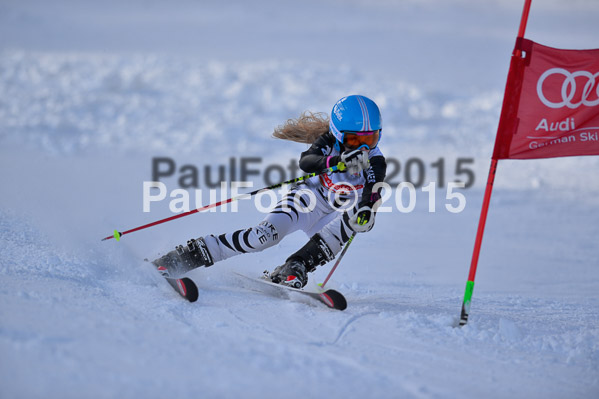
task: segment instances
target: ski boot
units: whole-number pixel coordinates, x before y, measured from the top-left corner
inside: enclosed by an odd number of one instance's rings
[[[277,267],[274,270],[270,275],[271,280],[275,283],[282,284],[295,288],[301,288],[306,285],[308,280],[306,267],[302,260],[298,258],[294,259],[288,259],[285,264]]]
[[[153,261],[162,275],[166,277],[178,277],[196,268],[203,266],[208,267],[214,264],[213,258],[210,254],[203,238],[187,240],[187,246],[178,245],[174,250],[159,258]]]
[[[302,248],[288,258],[284,264],[275,268],[270,277],[273,282],[290,286],[296,288],[302,288],[307,284],[308,278],[307,273],[315,271],[317,265],[324,265],[329,261],[334,259],[335,256],[329,247],[319,234],[315,234]]]

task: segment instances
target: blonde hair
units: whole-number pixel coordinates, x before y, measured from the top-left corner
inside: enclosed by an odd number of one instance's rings
[[[285,124],[276,127],[273,133],[273,137],[280,139],[288,140],[301,143],[311,144],[319,137],[329,131],[329,119],[327,115],[323,113],[315,113],[308,111],[306,111],[296,119],[290,119],[285,122]]]

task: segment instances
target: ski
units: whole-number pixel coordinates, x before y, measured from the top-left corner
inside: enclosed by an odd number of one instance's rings
[[[347,302],[343,294],[333,289],[327,289],[320,291],[307,290],[274,283],[264,276],[259,278],[250,277],[240,273],[235,273],[235,274],[248,280],[258,282],[280,292],[281,291],[289,291],[294,292],[311,297],[323,303],[328,307],[339,310],[345,310],[347,307]],[[260,291],[264,291],[261,288]]]
[[[189,278],[175,278],[169,277],[166,267],[160,265],[156,262],[161,258],[151,262],[156,268],[161,275],[177,293],[190,302],[194,302],[198,300],[199,293],[198,289],[195,283]]]
[[[199,294],[198,289],[195,283],[190,278],[186,278],[178,279],[174,278],[164,277],[171,287],[176,291],[184,298],[191,302],[197,301]]]

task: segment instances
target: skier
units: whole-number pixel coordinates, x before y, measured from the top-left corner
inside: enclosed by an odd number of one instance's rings
[[[386,172],[386,161],[378,146],[382,125],[379,108],[371,99],[360,95],[351,95],[341,99],[334,105],[329,119],[319,114],[305,113],[298,118],[290,120],[276,129],[273,137],[312,144],[310,148],[301,154],[299,165],[302,170],[308,173],[319,173],[333,166],[338,166],[338,172],[318,175],[293,186],[258,226],[218,235],[210,235],[187,241],[187,245],[182,245],[155,261],[164,275],[177,276],[201,266],[208,267],[219,261],[241,254],[260,251],[275,245],[288,234],[301,229],[308,234],[316,231],[304,246],[287,258],[284,264],[275,268],[270,277],[273,282],[292,286],[297,288],[305,286],[308,280],[307,273],[314,271],[316,267],[333,260],[353,233],[370,231],[374,225],[376,209],[380,199],[380,189],[374,190],[376,183],[383,182]]]

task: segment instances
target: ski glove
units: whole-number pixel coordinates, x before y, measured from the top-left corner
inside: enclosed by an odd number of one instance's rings
[[[375,220],[375,212],[370,206],[366,205],[359,208],[355,213],[349,220],[349,225],[352,230],[359,233],[364,232],[368,232],[373,228]]]
[[[353,215],[349,218],[348,223],[351,229],[355,232],[365,232],[369,231],[373,228],[375,220],[376,211],[380,205],[381,195],[377,192],[371,193],[370,197],[362,201],[358,204],[358,208]]]
[[[346,151],[340,155],[341,161],[338,165],[339,171],[343,171],[347,170],[351,174],[357,174],[363,170],[369,167],[369,161],[368,152],[357,149],[352,151]]]

